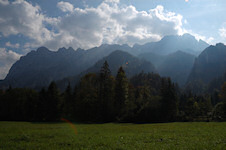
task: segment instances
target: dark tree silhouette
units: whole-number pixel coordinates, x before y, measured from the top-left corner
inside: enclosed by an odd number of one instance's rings
[[[60,98],[60,93],[57,87],[55,82],[51,82],[48,88],[46,98],[47,98],[46,100],[46,104],[48,109],[46,113],[46,120],[49,121],[53,121],[59,119],[59,107],[58,105],[60,101],[61,97]]]
[[[111,75],[111,70],[110,72],[109,66],[107,62],[108,61],[105,61],[100,71],[100,78],[99,82],[100,86],[99,93],[99,98],[101,105],[101,111],[102,121],[105,122],[113,121],[114,119],[113,112],[112,114],[114,107],[113,109],[114,99],[114,79]]]
[[[176,120],[177,115],[178,111],[178,100],[175,89],[174,84],[172,84],[170,78],[164,79],[163,77],[162,81],[161,94],[162,100],[161,98],[162,108],[162,117],[163,121],[172,121]]]
[[[117,74],[116,78],[115,95],[115,110],[117,110],[116,115],[117,119],[120,120],[121,120],[120,116],[124,115],[121,113],[123,113],[123,109],[125,106],[125,102],[128,101],[128,82],[125,72],[122,67],[120,67]]]
[[[177,85],[171,82],[170,78],[161,78],[158,74],[142,72],[128,80],[122,67],[119,68],[116,78],[112,76],[107,61],[105,61],[98,74],[90,73],[83,76],[78,85],[77,84],[73,90],[69,83],[64,92],[60,92],[53,81],[46,90],[44,88],[38,92],[31,89],[21,88],[10,88],[6,90],[0,90],[0,120],[29,121],[59,121],[60,118],[64,118],[72,121],[85,122],[110,122],[114,121],[121,122],[134,122],[138,123],[157,122],[188,121],[209,121],[212,113],[212,119],[218,121],[226,120],[226,83],[224,83],[221,89],[212,94],[203,93],[200,95],[193,95],[192,92],[188,91],[181,92]]]

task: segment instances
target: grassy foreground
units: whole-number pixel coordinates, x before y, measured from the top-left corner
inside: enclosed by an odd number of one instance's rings
[[[123,149],[198,149],[207,149],[211,150],[216,149],[226,149],[226,122],[222,123],[216,123],[212,122],[208,123],[175,123],[153,124],[75,124],[77,134],[73,127],[68,123],[40,123],[18,122],[0,122],[0,149],[7,150],[18,150],[22,149],[37,150],[52,149],[56,150],[61,149]]]

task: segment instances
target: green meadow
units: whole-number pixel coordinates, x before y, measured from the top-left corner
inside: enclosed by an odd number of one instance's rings
[[[43,150],[48,149],[52,150],[67,149],[108,149],[117,150],[126,149],[124,150],[133,149],[141,150],[144,149],[162,149],[166,150],[168,149],[179,150],[183,149],[187,150],[198,149],[205,149],[210,150],[217,149],[221,150],[226,149],[226,122],[203,122],[181,123],[169,123],[147,124],[116,124],[112,123],[106,124],[71,124],[63,122],[59,123],[41,123],[19,122],[0,122],[0,149],[5,150],[39,150],[37,149]]]

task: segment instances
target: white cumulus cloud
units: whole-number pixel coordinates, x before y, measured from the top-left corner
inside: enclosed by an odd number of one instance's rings
[[[17,0],[13,2],[9,2],[8,0],[0,0],[0,32],[5,36],[21,34],[31,39],[33,41],[23,46],[27,49],[30,47],[38,47],[42,45],[52,49],[57,49],[64,46],[67,47],[71,46],[75,48],[81,47],[86,49],[106,43],[111,44],[122,44],[127,43],[131,45],[137,43],[142,44],[148,42],[160,40],[165,35],[179,34],[180,35],[184,33],[182,22],[183,17],[179,14],[165,10],[163,6],[160,5],[147,11],[138,11],[133,5],[125,6],[126,5],[121,6],[118,0],[104,0],[99,6],[95,7],[76,8],[68,2],[61,1],[57,3],[57,7],[66,12],[71,12],[57,18],[49,17],[43,14],[41,9],[38,5],[34,5],[24,0]]]
[[[13,35],[22,34],[27,37],[28,37],[34,41],[34,43],[40,44],[47,40],[51,40],[52,35],[53,33],[46,28],[44,23],[46,19],[49,19],[41,13],[41,9],[38,5],[34,6],[28,2],[23,0],[15,0],[14,2],[10,2],[7,0],[0,0],[0,32],[5,36]]]
[[[226,38],[226,28],[223,27],[219,29],[219,33],[221,37]]]
[[[163,6],[160,5],[148,11],[138,11],[133,5],[120,7],[118,0],[106,0],[99,5],[99,6],[95,8],[91,7],[87,7],[83,9],[79,8],[75,8],[71,13],[64,16],[58,19],[58,23],[56,23],[54,27],[58,29],[58,33],[54,33],[52,39],[45,42],[44,45],[53,49],[64,46],[71,46],[75,48],[81,47],[82,48],[88,48],[101,45],[102,43],[117,44],[122,44],[126,43],[132,45],[136,43],[142,44],[148,42],[160,40],[163,36],[167,35],[176,34],[183,34],[182,21],[182,16],[173,12],[166,11]]]
[[[7,42],[4,44],[8,47],[13,48],[19,48],[20,46],[20,44],[19,43],[13,44],[9,43],[11,42]]]
[[[104,2],[115,3],[119,3],[121,1],[119,0],[104,0]]]
[[[62,1],[61,1],[57,3],[58,8],[62,10],[64,12],[73,12],[74,7],[71,3]]]
[[[221,42],[226,43],[226,22],[224,22],[221,27],[218,31],[219,34],[221,38]]]
[[[0,79],[6,78],[4,77],[8,74],[7,73],[14,62],[18,60],[18,59],[22,56],[10,50],[8,51],[4,48],[0,48]]]

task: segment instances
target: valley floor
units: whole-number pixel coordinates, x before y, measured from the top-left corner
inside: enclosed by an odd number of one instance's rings
[[[7,150],[15,150],[24,149],[35,150],[42,149],[40,150],[51,149],[103,149],[175,149],[210,149],[208,150],[219,149],[221,150],[226,148],[226,122],[203,122],[181,123],[172,123],[150,124],[115,124],[111,123],[107,124],[82,124],[58,123],[41,123],[19,122],[0,122],[0,149]]]

